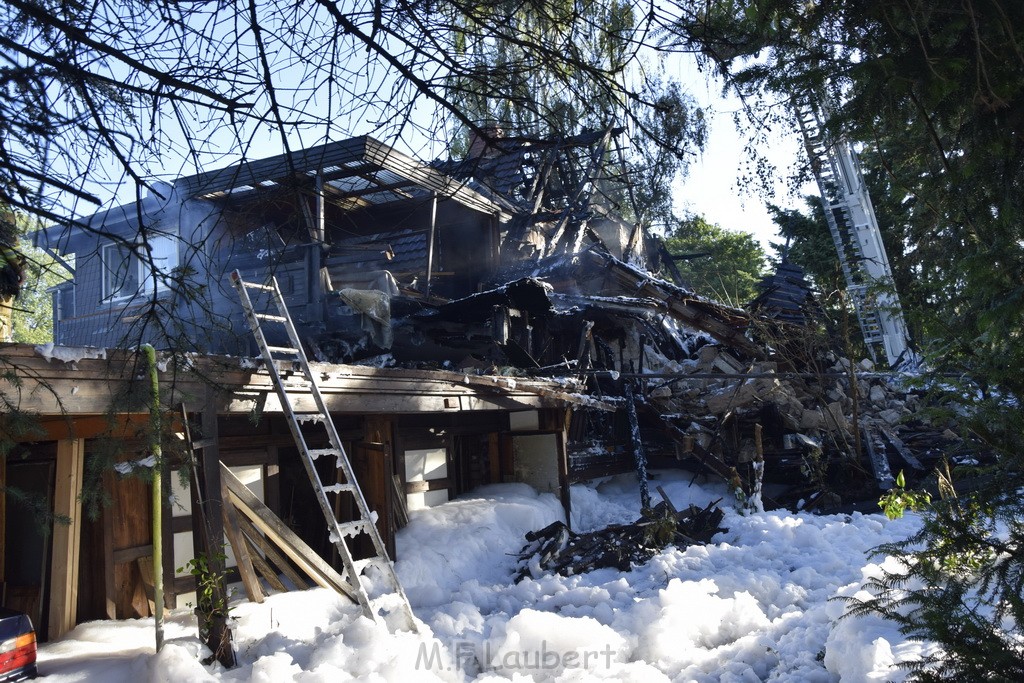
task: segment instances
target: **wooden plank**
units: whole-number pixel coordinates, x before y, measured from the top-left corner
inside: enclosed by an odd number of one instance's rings
[[[512,216],[499,205],[471,188],[464,182],[447,176],[424,164],[372,138],[366,137],[364,157],[369,162],[378,164],[383,168],[412,181],[418,185],[430,190],[443,197],[448,197],[470,208],[489,215],[498,215],[504,220],[509,220]]]
[[[152,555],[153,549],[152,544],[145,544],[116,550],[112,552],[112,560],[114,564],[125,564],[133,562],[141,557]]]
[[[238,520],[241,531],[265,556],[280,572],[285,575],[298,590],[304,590],[308,588],[308,584],[299,573],[295,571],[291,564],[272,543],[268,542],[266,538],[254,527],[245,515],[239,515]]]
[[[151,555],[143,557],[139,557],[136,561],[141,578],[149,608],[150,614],[155,614],[155,584],[153,570],[153,563]]]
[[[196,591],[196,584],[194,576],[189,575],[184,576],[177,576],[174,580],[176,594],[180,596]]]
[[[48,636],[51,641],[59,638],[77,624],[78,584],[82,512],[80,496],[84,474],[84,439],[66,439],[58,442],[54,500],[54,515],[70,518],[70,524],[54,523],[52,542],[49,621]]]
[[[321,388],[331,413],[409,413],[506,409],[529,409],[573,403],[595,404],[600,402],[578,398],[554,382],[496,377],[476,377],[454,372],[372,368],[315,363],[311,367],[321,376]],[[72,365],[56,361],[49,363],[27,345],[3,345],[4,356],[23,383],[19,393],[0,386],[0,392],[22,409],[52,416],[68,414],[90,418],[82,429],[91,433],[103,424],[97,412],[134,381],[134,353],[110,350],[107,359],[83,359]],[[255,403],[261,403],[269,413],[282,411],[267,374],[242,367],[239,359],[214,356],[189,358],[195,367],[182,367],[171,362],[165,373],[169,403],[188,400],[195,411],[211,407],[220,412],[251,412]],[[72,430],[63,418],[53,422],[53,429],[68,433]],[[225,391],[210,392],[201,377],[216,381]],[[313,402],[299,392],[293,398],[299,404]],[[126,421],[129,425],[142,418],[132,417]]]
[[[861,428],[862,442],[867,450],[868,458],[880,490],[887,491],[895,487],[895,480],[892,474],[885,451],[884,444],[875,441],[875,432],[870,424],[864,423]]]
[[[264,557],[253,546],[241,530],[241,525],[239,525],[239,538],[247,547],[248,554],[254,567],[258,572],[268,583],[272,589],[281,592],[287,592],[287,589],[276,572]]]
[[[249,551],[249,547],[238,528],[237,513],[234,506],[229,504],[223,504],[222,509],[224,532],[233,550],[237,567],[248,598],[251,602],[262,603],[264,599],[263,589],[257,577]],[[230,498],[227,489],[227,484],[222,476],[222,501],[226,501]]]
[[[280,481],[279,450],[277,445],[268,445],[267,449],[267,453],[270,460],[265,466],[264,479],[264,501],[272,510],[280,510]],[[288,445],[295,445],[293,441]]]
[[[661,495],[663,500],[670,511],[674,515],[678,516],[679,512],[671,501],[664,489],[661,485],[656,486],[656,491]]]
[[[617,283],[617,288],[632,296],[642,295],[665,303],[674,316],[689,325],[710,334],[718,340],[759,359],[764,357],[764,350],[745,337],[744,333],[750,316],[739,309],[727,309],[723,306],[701,299],[696,295],[651,275],[601,252],[588,251],[592,261]]]
[[[326,144],[264,159],[256,160],[180,178],[175,181],[175,188],[191,197],[220,192],[247,185],[254,187],[265,180],[283,183],[294,174],[303,174],[309,170],[317,170],[363,160],[365,145],[368,138],[364,136]],[[307,179],[306,186],[312,182]]]
[[[113,517],[113,546],[114,551],[142,546],[149,546],[152,542],[150,496],[150,485],[139,477],[114,475],[112,479],[112,496],[116,504],[112,505]]]
[[[104,436],[115,438],[135,438],[140,430],[148,425],[149,415],[141,414],[99,415],[68,415],[40,418],[40,426],[45,432],[45,440],[58,440],[76,438],[86,439]]]
[[[399,474],[392,474],[392,479],[393,487],[392,494],[393,512],[395,517],[396,527],[400,529],[408,525],[409,519],[406,498],[403,494],[403,485]]]
[[[728,482],[732,480],[734,469],[721,460],[718,456],[704,448],[681,429],[666,419],[646,403],[642,403],[638,406],[644,413],[657,419],[662,431],[674,441],[684,448],[693,448],[686,454],[700,462],[710,470]]]
[[[356,596],[348,582],[320,557],[251,492],[227,467],[221,465],[221,477],[226,481],[231,501],[252,523],[256,528],[262,532],[302,569],[314,582],[323,587],[330,588],[355,600]]]
[[[925,467],[910,451],[905,444],[892,430],[885,426],[879,425],[878,428],[881,434],[907,464],[918,471],[924,471]]]

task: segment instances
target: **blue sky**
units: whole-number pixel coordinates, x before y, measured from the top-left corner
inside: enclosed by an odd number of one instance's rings
[[[675,198],[677,209],[703,215],[709,221],[727,229],[752,233],[767,250],[771,241],[779,241],[777,230],[768,213],[765,203],[768,197],[766,188],[743,187],[741,167],[749,156],[745,149],[747,134],[737,129],[732,116],[741,110],[741,103],[735,96],[722,96],[720,84],[699,73],[686,56],[681,56],[677,76],[687,87],[698,104],[711,112],[709,138],[705,150],[692,165],[686,178],[676,184]],[[813,183],[804,184],[796,195],[788,190],[786,181],[797,170],[802,142],[799,130],[779,126],[768,135],[767,140],[757,145],[757,149],[776,169],[774,186],[770,188],[770,202],[785,208],[804,207],[801,195],[817,193]]]

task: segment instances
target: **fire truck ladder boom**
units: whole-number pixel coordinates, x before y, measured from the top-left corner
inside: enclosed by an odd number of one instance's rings
[[[837,253],[849,295],[852,301],[866,346],[875,362],[883,358],[893,367],[912,360],[913,353],[908,349],[907,332],[898,296],[893,285],[892,273],[874,211],[856,153],[845,138],[833,139],[824,128],[821,111],[811,96],[795,97],[793,104],[812,169],[817,183],[824,212]]]

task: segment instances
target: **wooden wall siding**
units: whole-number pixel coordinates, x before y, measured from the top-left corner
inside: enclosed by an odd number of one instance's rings
[[[111,519],[115,618],[130,618],[149,616],[150,612],[141,573],[136,559],[152,554],[151,535],[151,486],[140,478],[114,476],[112,480],[112,505],[106,509]]]
[[[479,486],[490,483],[488,434],[458,435],[454,440],[453,462],[455,467],[454,475],[456,495]]]
[[[489,483],[500,483],[502,480],[501,463],[501,447],[499,434],[495,432],[488,433],[488,453],[489,475]]]
[[[79,584],[77,612],[77,622],[81,622],[99,619],[114,619],[116,614],[113,601],[112,540],[106,523],[112,520],[100,509],[94,519],[85,510],[82,520],[82,532],[79,551]],[[87,463],[90,456],[87,442],[86,453]],[[104,484],[106,490],[109,496],[110,486]]]

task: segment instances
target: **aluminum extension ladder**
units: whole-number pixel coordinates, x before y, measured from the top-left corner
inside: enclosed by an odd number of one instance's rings
[[[906,329],[898,296],[893,287],[892,273],[874,211],[855,152],[847,140],[840,138],[833,141],[826,133],[817,105],[810,96],[793,97],[793,105],[819,191],[825,215],[864,339],[873,360],[879,361],[879,350],[891,366],[914,361],[913,352],[908,349]]]
[[[238,292],[248,325],[256,339],[306,470],[327,523],[330,537],[343,561],[346,576],[366,616],[375,621],[384,620],[391,629],[418,631],[410,604],[401,586],[369,507],[355,477],[353,469],[319,389],[275,278],[271,277],[268,285],[244,281],[236,269],[230,275],[232,284]],[[308,391],[314,400],[317,411],[312,413],[299,413],[295,411],[278,367],[281,361],[291,363],[299,368],[302,376],[298,384],[288,384],[293,391]],[[343,481],[325,487],[314,464],[316,458],[334,456]],[[345,538],[366,534],[372,540],[375,556],[364,560],[354,561]],[[328,493],[338,497],[351,496],[358,514],[358,520],[338,522]],[[301,423],[319,425],[326,433],[331,447],[326,449],[310,449],[300,427]],[[371,598],[360,580],[360,575],[371,566],[379,570],[386,588],[382,595]],[[292,345],[284,347],[268,345],[263,324],[283,326]],[[259,312],[254,307],[250,290],[273,301],[276,314]]]

